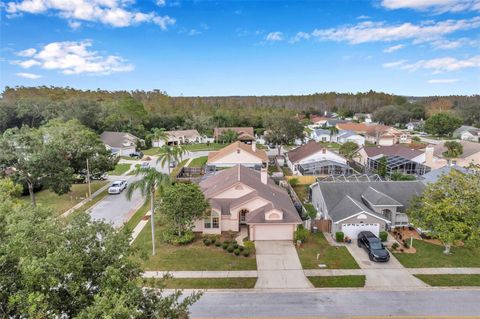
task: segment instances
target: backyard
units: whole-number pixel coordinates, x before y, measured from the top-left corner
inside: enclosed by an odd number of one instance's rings
[[[414,239],[413,242],[413,246],[416,250],[416,253],[412,254],[402,253],[395,253],[395,257],[407,268],[421,268],[444,267],[480,267],[480,247],[475,248],[473,247],[453,247],[450,255],[443,254],[443,246],[430,243],[422,240]],[[407,241],[410,242],[409,238]]]
[[[325,264],[327,269],[359,269],[358,265],[348,251],[346,247],[335,247],[330,245],[325,238],[323,233],[318,233],[314,234],[310,233],[306,242],[299,248],[297,246],[297,252],[302,265],[304,269],[318,269],[320,264]],[[317,260],[317,253],[319,257]]]

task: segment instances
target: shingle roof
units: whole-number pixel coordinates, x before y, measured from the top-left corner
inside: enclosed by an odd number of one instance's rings
[[[219,160],[223,157],[233,152],[237,152],[238,150],[247,152],[259,158],[259,160],[264,161],[264,162],[268,161],[268,157],[265,151],[257,148],[255,151],[252,149],[252,145],[248,145],[239,141],[237,141],[225,147],[218,151],[210,152],[209,151],[207,164],[208,163],[214,162]]]
[[[253,127],[221,127],[217,128],[214,128],[214,138],[216,139],[222,135],[225,131],[231,130],[237,133],[239,139],[243,139],[247,138],[250,139],[254,139],[255,137],[254,131]]]
[[[463,153],[458,157],[461,158],[465,158],[480,152],[480,143],[467,141],[458,141],[463,147]],[[444,142],[441,143],[434,146],[434,155],[438,157],[443,157],[443,152],[444,152],[448,149],[444,146]]]
[[[400,156],[410,160],[422,154],[424,152],[417,150],[413,149],[397,144],[390,146],[379,146],[363,147],[368,157],[374,157],[379,155],[390,156]]]
[[[314,141],[309,141],[309,142],[299,147],[292,150],[287,153],[288,159],[293,163],[297,162],[303,159],[304,158],[321,151],[325,148],[320,144]]]
[[[377,206],[390,205],[401,206],[403,205],[391,197],[381,192],[370,186],[365,191],[362,195],[363,198],[373,205]]]
[[[371,210],[366,205],[359,201],[347,195],[334,207],[332,209],[329,214],[334,222],[338,221],[343,220],[359,213],[363,212],[367,212],[371,214],[380,218],[384,219],[385,217]]]
[[[440,168],[433,170],[422,176],[422,182],[425,184],[436,182],[442,175],[445,175],[449,174],[452,169],[456,170],[465,174],[471,173],[472,172],[467,169],[456,165],[452,166],[447,165]]]
[[[181,137],[185,136],[187,138],[195,138],[200,137],[200,135],[196,129],[192,129],[194,130],[182,130],[168,131],[164,132],[170,137]]]
[[[369,126],[367,124],[363,123],[339,123],[338,125],[337,123],[337,128],[342,130],[346,130],[353,131],[357,133],[365,133],[369,130]]]
[[[100,137],[104,144],[105,144],[111,147],[118,148],[122,148],[127,147],[134,146],[138,138],[135,136],[129,133],[124,132],[120,132],[104,131],[100,136]]]

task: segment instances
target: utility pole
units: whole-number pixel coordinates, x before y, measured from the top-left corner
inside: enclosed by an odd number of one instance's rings
[[[88,189],[89,199],[90,201],[92,196],[91,191],[90,174],[89,167],[89,161],[87,157],[86,161],[87,169],[87,177]]]

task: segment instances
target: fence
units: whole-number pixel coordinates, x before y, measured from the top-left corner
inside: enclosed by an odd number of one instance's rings
[[[182,167],[178,172],[175,178],[177,181],[184,182],[189,181],[199,183],[201,179],[205,172],[203,168],[204,167]]]
[[[332,222],[331,220],[319,220],[315,219],[317,220],[313,220],[313,223],[314,227],[317,227],[319,231],[324,232],[331,232]]]

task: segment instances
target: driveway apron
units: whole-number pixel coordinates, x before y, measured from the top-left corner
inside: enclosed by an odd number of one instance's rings
[[[311,284],[304,274],[302,267],[295,248],[291,241],[256,241],[255,243],[258,274],[258,279],[255,288],[260,289],[295,289],[312,288]]]

